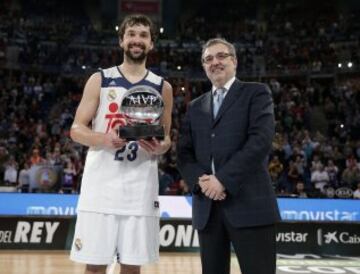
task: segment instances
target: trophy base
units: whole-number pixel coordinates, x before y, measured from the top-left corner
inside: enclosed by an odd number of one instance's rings
[[[131,125],[133,126],[128,126],[120,127],[119,131],[118,132],[119,137],[128,141],[132,141],[142,139],[149,140],[153,138],[154,137],[159,140],[163,140],[165,135],[164,128],[162,125]]]

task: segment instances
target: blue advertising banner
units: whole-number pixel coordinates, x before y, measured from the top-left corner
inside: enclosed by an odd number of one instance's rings
[[[344,199],[309,199],[287,198],[278,198],[281,215],[283,220],[310,221],[353,221],[360,222],[360,200]],[[0,193],[0,215],[60,215],[65,216],[72,215],[76,215],[76,208],[78,195],[72,194],[32,194],[10,193]],[[191,197],[179,196],[160,196],[160,202],[161,216],[164,218],[191,218]]]
[[[76,215],[76,207],[77,203],[78,195],[44,194],[31,194],[9,193],[0,193],[0,215],[22,215],[20,216],[29,215]]]
[[[278,202],[281,213],[282,220],[291,220],[314,221],[360,221],[360,200],[352,199],[309,199],[287,198],[278,198]]]

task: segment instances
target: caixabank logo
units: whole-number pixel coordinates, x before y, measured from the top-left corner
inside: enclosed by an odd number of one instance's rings
[[[318,229],[317,230],[317,242],[320,246],[333,244],[350,245],[359,246],[360,248],[360,233],[356,233],[347,231],[331,230],[324,230],[320,228]]]

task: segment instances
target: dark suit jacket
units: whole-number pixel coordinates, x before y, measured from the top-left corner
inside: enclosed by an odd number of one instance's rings
[[[271,149],[274,132],[274,118],[272,97],[269,89],[265,84],[242,82],[236,79],[227,94],[219,110],[217,117],[213,119],[212,110],[212,95],[209,91],[190,103],[182,127],[177,150],[178,167],[181,174],[190,188],[194,190],[193,197],[193,226],[197,229],[203,229],[207,223],[213,201],[197,190],[198,178],[204,174],[212,174],[211,161],[213,157],[216,172],[216,176],[226,189],[227,195],[226,199],[220,202],[227,218],[234,227],[245,227],[272,224],[280,220],[279,212],[267,166],[269,153]]]

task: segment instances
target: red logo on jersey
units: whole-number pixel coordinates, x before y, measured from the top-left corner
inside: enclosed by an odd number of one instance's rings
[[[111,112],[105,115],[105,119],[107,120],[107,124],[106,133],[110,131],[109,130],[114,128],[118,126],[121,126],[119,127],[126,125],[126,121],[124,115],[118,112],[119,107],[117,103],[113,102],[109,104],[108,109]]]

